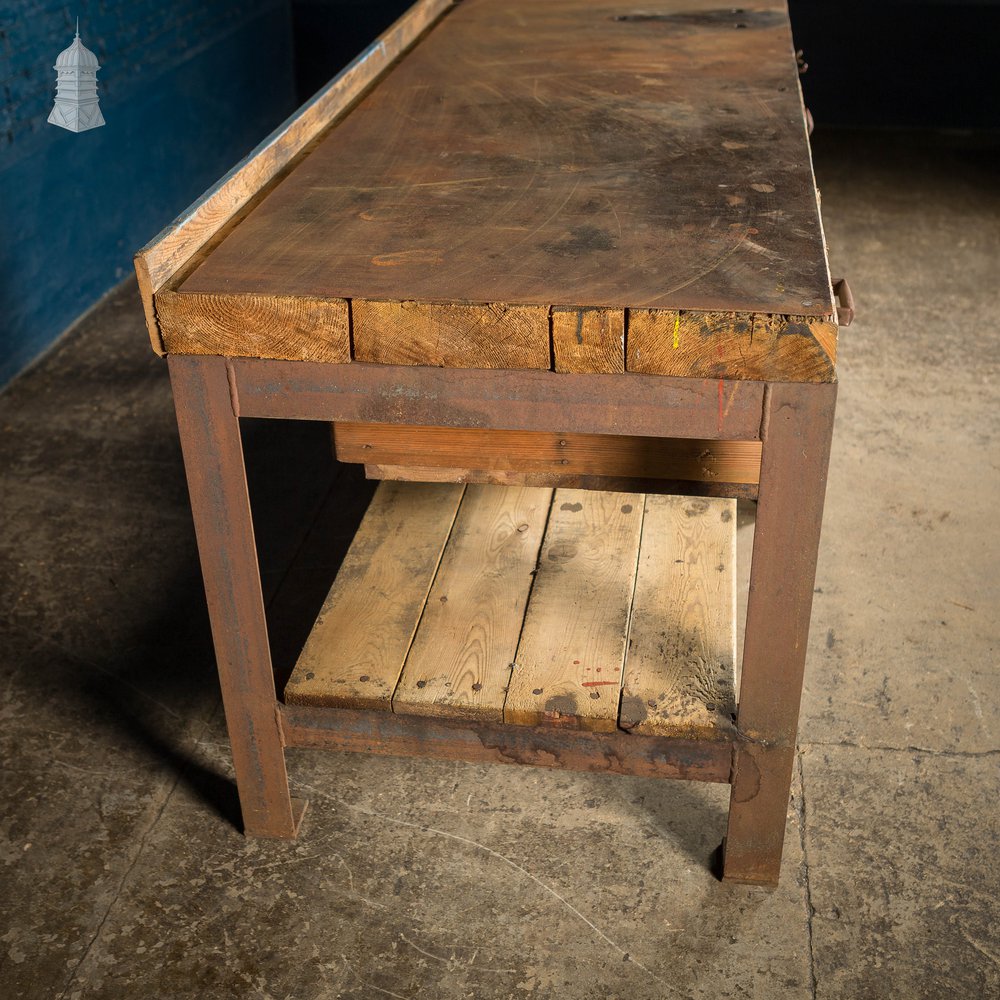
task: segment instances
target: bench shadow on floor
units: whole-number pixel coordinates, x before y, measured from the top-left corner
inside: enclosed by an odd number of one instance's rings
[[[223,760],[229,755],[209,628],[165,366],[151,355],[138,330],[142,320],[134,287],[128,282],[109,296],[45,360],[4,392],[4,471],[11,530],[4,539],[12,594],[5,629],[21,661],[13,694],[19,741],[37,740],[51,755],[55,737],[65,738],[68,764],[100,760],[129,777],[167,788],[177,780],[232,827],[240,827],[237,795],[229,774],[199,751],[198,743],[218,745]],[[248,474],[266,597],[274,597],[270,621],[278,688],[283,686],[375,487],[357,466],[334,463],[329,425],[313,421],[243,421]],[[676,817],[692,817],[672,831],[717,829],[721,840],[724,817],[709,795],[687,783],[598,775],[574,778],[602,789],[627,812],[644,799]],[[679,843],[684,853],[704,863],[705,846],[695,839]],[[372,765],[379,775],[395,774],[385,759]],[[300,763],[316,751],[296,751]],[[285,579],[294,556],[296,573]]]

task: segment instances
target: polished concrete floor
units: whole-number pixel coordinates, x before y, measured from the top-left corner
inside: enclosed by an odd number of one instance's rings
[[[1000,580],[996,507],[1000,491],[1000,341],[995,313],[1000,261],[1000,191],[996,153],[950,138],[818,134],[815,151],[834,272],[849,275],[859,302],[859,320],[841,335],[841,392],[808,660],[798,760],[781,885],[773,892],[721,885],[708,870],[726,818],[726,787],[303,751],[289,754],[293,785],[313,802],[303,835],[295,844],[245,840],[238,829],[227,747],[165,366],[149,352],[135,288],[128,284],[104,301],[50,355],[0,395],[2,651],[0,662],[0,998],[256,998],[260,1000],[512,998],[981,998],[1000,995],[1000,674],[997,663]],[[370,489],[352,471],[333,468],[323,426],[250,423],[246,436],[269,594],[279,590],[274,616],[278,660],[289,656]],[[296,549],[303,574],[285,574]],[[318,511],[320,528],[302,537]]]

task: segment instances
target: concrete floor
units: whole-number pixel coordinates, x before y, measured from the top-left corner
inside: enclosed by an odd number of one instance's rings
[[[726,787],[314,752],[290,753],[293,786],[313,800],[304,834],[295,844],[245,840],[237,830],[227,747],[165,367],[149,352],[134,286],[115,292],[43,361],[0,396],[2,439],[2,700],[0,704],[0,998],[517,998],[980,998],[1000,995],[1000,678],[996,667],[1000,585],[995,504],[1000,491],[1000,345],[994,311],[1000,264],[1000,201],[995,152],[935,139],[819,134],[815,148],[834,271],[852,278],[860,319],[841,336],[841,391],[802,716],[801,746],[780,888],[772,892],[718,884],[707,867],[724,829]],[[325,428],[261,423],[246,429],[268,586],[273,591],[314,512],[325,510],[296,592],[275,613],[278,649],[292,650],[327,575],[326,553],[342,549],[369,489],[348,469],[332,494]]]

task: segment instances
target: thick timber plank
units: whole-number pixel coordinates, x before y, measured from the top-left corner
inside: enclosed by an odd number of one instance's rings
[[[285,700],[290,703],[390,710],[390,702],[465,488],[450,484],[413,484],[383,483],[377,490],[285,689]]]
[[[384,364],[427,365],[458,368],[500,369],[550,369],[548,309],[541,306],[523,306],[494,303],[483,305],[435,305],[406,301],[368,301],[357,299],[351,302],[355,360]]]
[[[616,729],[630,604],[632,599],[644,497],[627,494],[557,489],[504,707],[505,722],[532,726],[547,723],[597,731],[610,731]]]
[[[454,716],[501,721],[504,700],[552,496],[552,490],[514,487],[472,486],[467,489],[392,702],[394,712]]]
[[[681,480],[755,484],[759,476],[761,446],[759,441],[728,441],[691,438],[660,438],[548,432],[535,432],[339,422],[333,431],[338,460],[385,467],[434,467],[499,472],[526,472],[565,476],[577,475]]]
[[[554,307],[552,311],[552,334],[555,371],[567,373],[589,372],[608,373],[623,373],[625,369],[625,319],[623,309]]]
[[[810,317],[763,314],[634,309],[629,311],[629,324],[627,368],[630,372],[710,378],[812,382],[835,382],[837,327],[834,321]]]
[[[832,315],[833,303],[786,4],[771,0],[740,10],[709,0],[606,0],[599,4],[573,0],[463,0],[260,202],[187,279],[185,291],[231,290],[432,303],[500,303]]]
[[[235,295],[182,293],[164,290],[157,295],[157,314],[165,348],[168,354],[219,355],[254,358],[264,356],[286,360],[343,363],[351,361],[349,305],[342,299],[319,300],[288,296]]]
[[[631,731],[697,739],[712,739],[732,733],[735,708],[736,605],[736,500],[649,495],[646,500],[620,713],[621,728]]]

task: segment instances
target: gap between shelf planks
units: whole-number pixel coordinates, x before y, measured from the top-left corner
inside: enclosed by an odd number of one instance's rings
[[[395,713],[607,732],[618,730],[698,740],[732,739],[735,707],[735,548],[736,504],[734,500],[521,487],[386,482],[379,486],[283,693],[287,704],[382,710]]]

